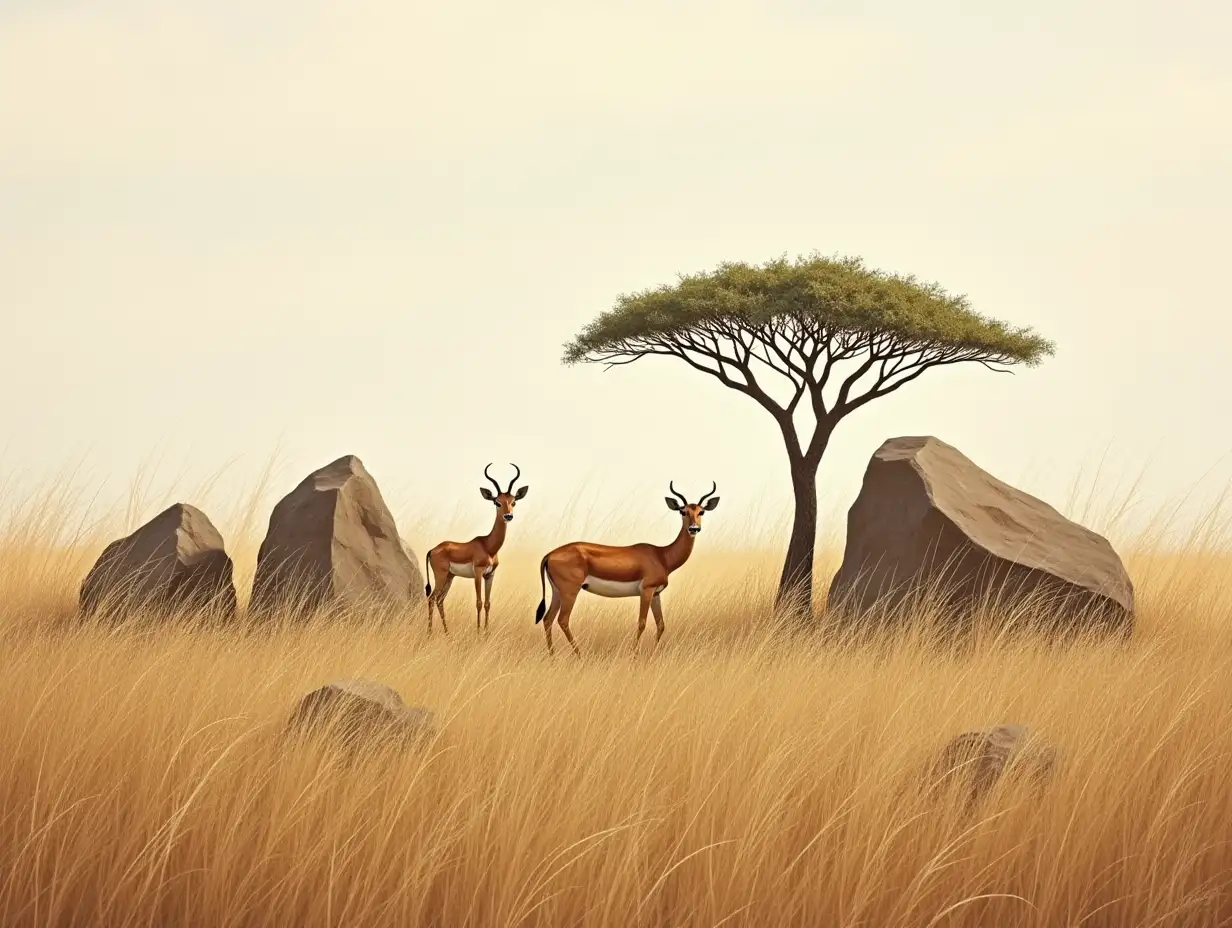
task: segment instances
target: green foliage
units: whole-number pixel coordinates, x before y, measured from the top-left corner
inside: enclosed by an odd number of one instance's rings
[[[867,268],[859,258],[828,258],[814,255],[790,261],[783,258],[758,266],[737,262],[724,263],[715,271],[681,276],[677,284],[619,296],[614,308],[601,314],[565,347],[563,362],[608,361],[651,353],[677,353],[669,349],[680,343],[697,349],[700,340],[715,336],[739,338],[743,334],[834,342],[849,346],[862,342],[881,355],[926,352],[931,363],[962,360],[1034,366],[1055,347],[1028,328],[1017,328],[972,311],[965,296],[950,295],[938,285]]]

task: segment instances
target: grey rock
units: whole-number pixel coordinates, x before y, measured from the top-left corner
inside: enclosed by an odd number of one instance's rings
[[[957,611],[974,605],[990,594],[1008,604],[1023,596],[1037,597],[1057,629],[1072,630],[1095,627],[1128,635],[1133,628],[1134,594],[1132,582],[1119,556],[1105,538],[1068,519],[1046,503],[993,477],[951,446],[933,437],[903,437],[886,440],[869,461],[860,493],[849,512],[844,559],[830,586],[830,603],[858,615],[876,607],[891,610],[907,598],[927,591],[940,593]]]
[[[959,785],[965,794],[966,801],[971,805],[983,798],[994,785],[1008,775],[1027,777],[1042,787],[1053,774],[1057,764],[1058,755],[1057,746],[1034,737],[1029,728],[1020,724],[1000,724],[989,728],[966,731],[954,737],[941,752],[933,771],[933,785],[937,787]]]
[[[144,608],[197,610],[208,611],[229,618],[235,616],[236,606],[232,559],[226,553],[221,535],[203,512],[188,504],[176,503],[128,535],[106,547],[83,581],[79,598],[82,612],[88,616],[103,608],[109,611],[121,612]]]
[[[274,507],[265,539],[259,550],[250,609],[258,614],[277,608],[302,607],[307,610],[327,604],[358,605],[388,604],[402,605],[421,600],[424,580],[413,555],[399,537],[395,522],[375,482],[358,458],[350,454],[312,473]]]
[[[423,707],[407,706],[398,692],[383,683],[359,679],[333,681],[303,696],[292,711],[289,721],[289,728],[296,731],[313,732],[329,731],[343,741],[356,745],[364,740],[398,738],[413,742],[430,738],[436,734],[435,713]]]

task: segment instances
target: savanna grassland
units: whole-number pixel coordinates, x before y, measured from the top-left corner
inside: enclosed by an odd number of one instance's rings
[[[72,519],[66,499],[55,492],[7,501],[0,556],[0,926],[28,926],[643,926],[1232,925],[1232,555],[1211,525],[1174,550],[1146,536],[1120,542],[1138,590],[1139,628],[1128,647],[1090,642],[1062,648],[990,628],[967,647],[946,647],[926,615],[900,634],[857,643],[835,634],[831,621],[806,634],[775,622],[770,607],[782,551],[714,549],[705,533],[665,597],[668,633],[656,654],[630,655],[635,606],[584,597],[573,619],[586,658],[548,657],[532,613],[540,595],[534,564],[552,540],[511,535],[495,594],[490,635],[478,637],[469,590],[450,596],[451,636],[425,634],[424,612],[223,630],[187,620],[112,625],[73,618],[79,581],[111,532]],[[380,679],[439,715],[439,735],[423,749],[374,747],[350,762],[321,741],[287,743],[277,736],[295,698],[332,678]],[[1010,781],[967,815],[953,798],[927,794],[927,770],[938,749],[958,730],[1000,722],[1024,722],[1061,747],[1062,764],[1042,795]],[[246,595],[261,525],[261,514],[222,525]],[[823,587],[841,552],[830,549],[819,560]],[[607,535],[632,540],[647,531],[609,525]],[[404,528],[421,557],[425,541]]]

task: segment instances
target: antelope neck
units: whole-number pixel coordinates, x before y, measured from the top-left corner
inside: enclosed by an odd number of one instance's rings
[[[688,533],[687,524],[682,521],[681,528],[675,539],[668,545],[660,548],[663,553],[668,571],[673,571],[683,565],[691,554],[695,540],[695,536]]]
[[[505,539],[507,526],[502,514],[498,508],[493,528],[482,540],[483,547],[489,556],[496,554],[502,546]]]

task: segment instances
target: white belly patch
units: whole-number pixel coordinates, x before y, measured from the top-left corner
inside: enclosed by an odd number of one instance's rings
[[[475,575],[474,569],[474,565],[470,563],[455,563],[451,562],[449,565],[449,573],[454,576],[473,579]],[[484,576],[490,575],[494,568],[490,566],[483,572]]]
[[[615,598],[641,596],[641,581],[611,581],[588,575],[585,579],[583,586],[588,592],[601,596]]]

